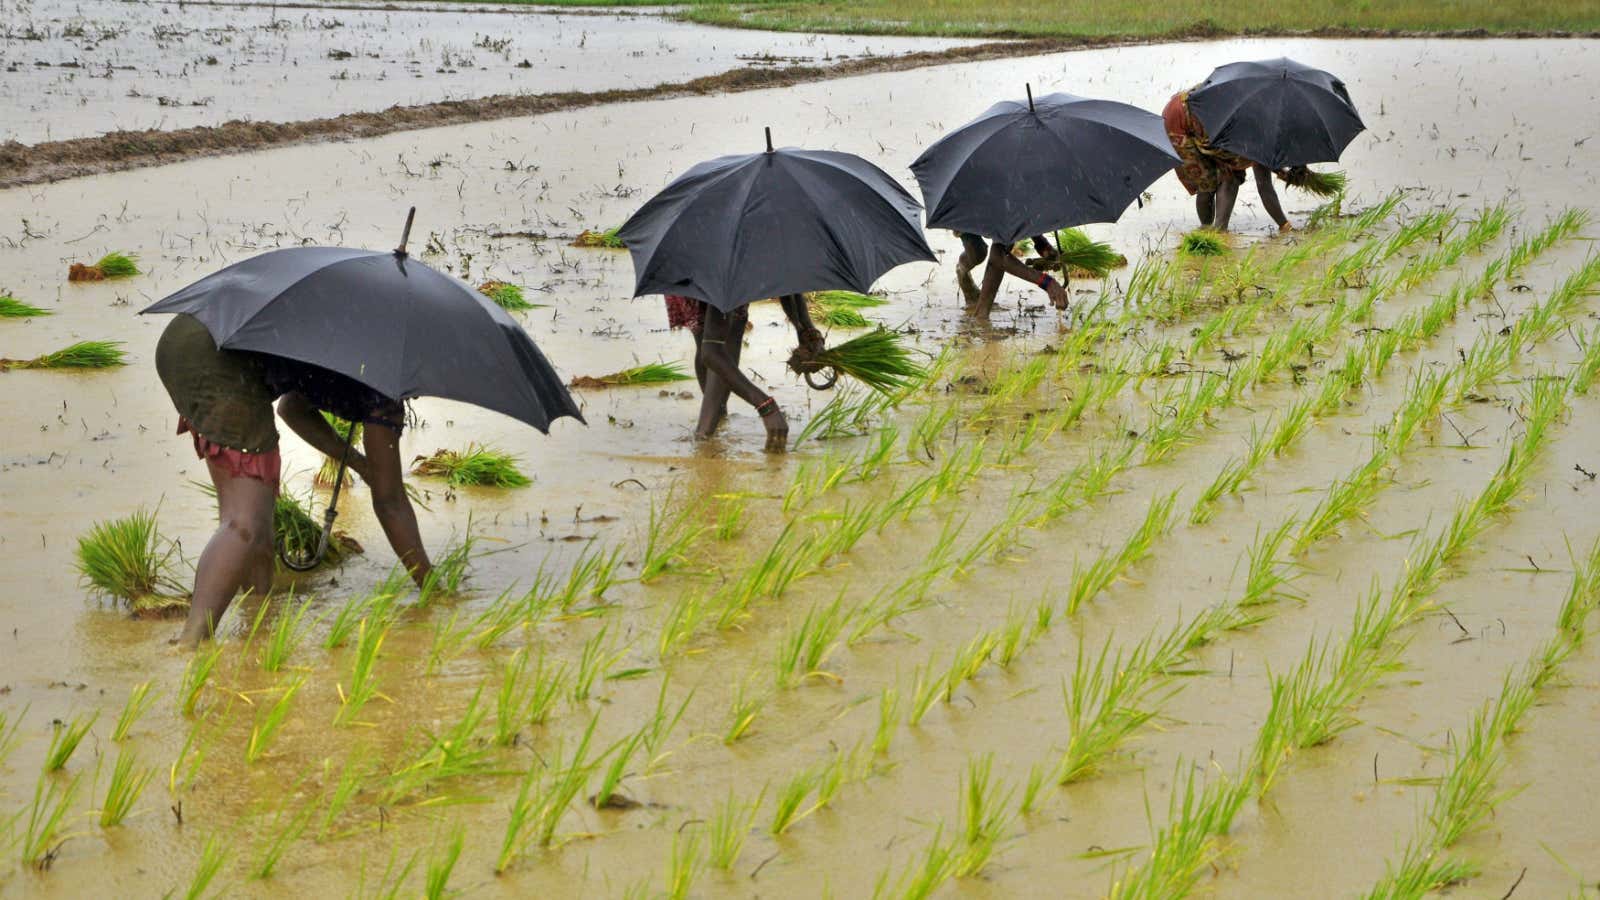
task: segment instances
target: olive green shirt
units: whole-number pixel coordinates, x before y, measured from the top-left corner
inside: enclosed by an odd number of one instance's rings
[[[177,410],[195,433],[216,444],[245,452],[268,452],[279,446],[273,407],[275,396],[267,382],[261,361],[255,354],[219,349],[207,328],[192,315],[180,314],[173,318],[158,341],[155,360],[158,373]]]

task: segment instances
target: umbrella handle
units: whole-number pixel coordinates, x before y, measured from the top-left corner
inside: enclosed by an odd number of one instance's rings
[[[403,257],[407,255],[407,246],[416,211],[414,206],[409,209],[403,230],[400,242],[394,253],[398,256]]]
[[[321,563],[329,547],[333,524],[337,515],[337,502],[347,468],[356,422],[351,422],[345,436],[345,441],[328,507],[324,513],[324,521],[315,551],[309,558],[292,558],[285,547],[279,547],[279,556],[285,566],[294,572],[306,572],[314,569]]]
[[[826,374],[819,380],[813,380],[814,376],[821,374],[821,372],[803,372],[803,377],[809,387],[815,390],[824,391],[831,389],[840,377],[837,368],[831,366],[824,370]]]

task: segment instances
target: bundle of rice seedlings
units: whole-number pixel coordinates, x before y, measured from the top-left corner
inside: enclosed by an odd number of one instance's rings
[[[311,513],[309,491],[303,499],[286,490],[280,490],[274,504],[274,522],[275,544],[282,553],[296,559],[306,559],[315,553],[320,540],[322,525]],[[337,530],[331,532],[327,551],[320,562],[335,565],[349,555],[363,553],[364,549],[356,540],[344,532]]]
[[[1079,228],[1071,228],[1056,232],[1056,239],[1061,267],[1072,277],[1103,278],[1113,270],[1128,266],[1128,260],[1126,256],[1115,251],[1108,243],[1094,241]]]
[[[118,349],[123,342],[103,341],[82,341],[57,351],[27,360],[21,360],[0,358],[0,371],[11,369],[46,369],[75,368],[80,369],[118,367],[126,364],[124,351]]]
[[[414,461],[413,474],[442,477],[452,486],[470,485],[504,487],[519,487],[531,484],[531,480],[516,467],[518,457],[476,444],[469,444],[463,451],[456,451],[442,449],[427,457],[417,457]]]
[[[156,514],[140,508],[126,518],[97,523],[77,541],[77,568],[84,580],[98,592],[124,602],[135,615],[159,615],[186,609],[189,602],[182,585],[176,580],[173,563],[177,545],[158,534]]]
[[[338,473],[339,461],[331,457],[324,457],[322,464],[315,476],[314,483],[320,486],[332,486]],[[322,411],[322,416],[341,438],[346,434],[351,425],[348,421],[327,411]],[[363,438],[364,428],[362,423],[355,423],[351,441],[353,447],[359,447]],[[348,484],[351,475],[347,472],[345,480]]]
[[[800,372],[834,368],[839,374],[855,378],[872,389],[886,393],[901,390],[925,376],[925,371],[914,363],[896,333],[880,327],[873,331],[826,349],[814,355],[804,355],[799,351],[790,359],[790,367]]]
[[[1216,256],[1225,254],[1228,248],[1220,236],[1214,232],[1201,230],[1188,233],[1181,240],[1179,250],[1184,254],[1194,256]]]
[[[68,280],[74,282],[103,280],[130,277],[141,273],[137,265],[137,256],[116,251],[107,254],[94,264],[73,263],[69,269]]]
[[[25,318],[46,315],[51,315],[50,311],[40,308],[19,300],[9,294],[0,294],[0,318]]]
[[[1289,171],[1283,178],[1286,184],[1321,198],[1329,198],[1338,196],[1344,193],[1347,180],[1346,174],[1341,171],[1317,172],[1307,168],[1297,168]]]
[[[831,328],[866,328],[870,323],[859,311],[848,307],[834,307],[812,304],[810,310],[811,318],[819,324]]]
[[[685,371],[681,362],[657,362],[633,367],[602,376],[579,376],[572,379],[569,386],[580,388],[604,388],[614,386],[630,386],[668,383],[687,380],[693,377]]]
[[[586,229],[580,233],[573,242],[573,246],[582,247],[617,249],[626,249],[618,234],[620,226],[604,230],[594,230]]]
[[[873,294],[866,294],[845,290],[825,290],[811,293],[809,297],[813,303],[832,307],[867,308],[885,305],[888,301],[883,297]]]
[[[526,299],[522,288],[518,285],[500,281],[488,280],[477,286],[478,291],[488,297],[501,307],[509,311],[522,311],[537,308],[540,304],[534,304]]]
[[[842,328],[862,328],[867,327],[872,323],[859,311],[864,308],[882,305],[888,301],[880,297],[843,290],[818,291],[808,295],[808,308],[813,319],[824,326]]]

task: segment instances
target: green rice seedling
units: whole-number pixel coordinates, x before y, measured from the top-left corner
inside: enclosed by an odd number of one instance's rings
[[[660,508],[652,501],[649,516],[645,550],[640,565],[638,578],[641,583],[648,583],[663,574],[687,563],[689,550],[707,529],[701,523],[703,504],[696,502],[687,502],[669,516],[665,509],[671,505],[674,490],[670,489]]]
[[[730,788],[727,799],[715,812],[706,829],[708,841],[707,856],[712,867],[725,872],[732,871],[747,840],[764,797],[764,792],[751,802],[740,802]]]
[[[295,557],[305,558],[313,555],[320,543],[322,524],[311,515],[311,492],[297,495],[287,490],[280,490],[275,500],[273,519],[274,523],[275,546],[281,551]],[[334,531],[330,536],[327,552],[323,558],[323,564],[336,564],[352,553],[361,553],[360,545],[343,532]],[[207,492],[214,497],[216,491],[209,485],[205,485]]]
[[[570,757],[564,761],[559,752],[553,757],[548,770],[549,775],[538,800],[533,826],[533,837],[541,847],[549,847],[554,843],[559,822],[583,788],[591,771],[598,765],[599,760],[586,761],[590,743],[599,718],[597,714],[592,720]]]
[[[347,644],[351,636],[355,634],[372,601],[370,597],[354,598],[347,602],[336,612],[323,641],[323,646],[327,649],[336,649]]]
[[[396,849],[391,849],[388,861],[373,887],[369,891],[366,879],[366,859],[364,853],[361,859],[358,880],[352,895],[375,900],[398,900],[402,895],[402,889],[417,864],[420,851],[414,851],[402,862]]]
[[[892,745],[893,738],[899,722],[900,700],[898,690],[889,685],[881,691],[879,697],[877,722],[870,748],[873,757],[887,757]]]
[[[434,854],[427,864],[424,883],[424,897],[428,900],[443,900],[448,894],[448,883],[464,847],[465,831],[464,826],[458,825],[450,830],[452,831],[442,847],[436,847]]]
[[[657,636],[657,659],[664,663],[673,655],[681,651],[692,637],[697,634],[709,616],[710,611],[706,595],[697,591],[686,591],[677,595],[669,604],[663,615]]]
[[[84,580],[97,591],[122,601],[135,612],[157,612],[170,608],[187,606],[184,588],[176,579],[173,562],[178,547],[158,533],[155,512],[140,508],[127,517],[95,523],[87,534],[79,538],[76,554],[78,571]]]
[[[273,741],[287,719],[288,712],[294,697],[305,684],[305,676],[299,676],[289,682],[278,699],[269,707],[263,708],[257,715],[246,750],[247,762],[254,764],[266,755]]]
[[[220,658],[223,647],[222,643],[213,641],[211,646],[196,650],[186,667],[180,683],[178,695],[180,713],[186,717],[192,717],[198,708],[201,697]]]
[[[1346,174],[1341,171],[1318,172],[1302,167],[1292,171],[1284,180],[1290,186],[1319,198],[1330,198],[1343,196],[1346,186]]]
[[[347,436],[353,448],[359,448],[362,444],[364,432],[364,424],[360,422],[353,423],[323,409],[320,414],[338,436]],[[336,477],[338,477],[339,461],[332,457],[324,456],[321,464],[314,478],[314,483],[323,486],[332,486]],[[348,471],[345,476],[347,485],[351,476]]]
[[[890,393],[905,389],[922,380],[926,374],[925,370],[913,362],[909,352],[901,343],[898,334],[880,327],[870,332],[824,350],[811,357],[807,362],[819,368],[833,368],[841,375],[853,378],[875,391]]]
[[[571,611],[581,599],[602,599],[607,591],[616,581],[616,575],[622,561],[622,548],[614,547],[608,552],[604,546],[592,541],[583,548],[569,572],[566,582],[555,598],[556,605],[564,612]]]
[[[183,893],[185,900],[199,900],[205,896],[226,862],[229,854],[229,846],[221,837],[213,835],[207,837],[202,847],[195,871]]]
[[[416,604],[420,608],[427,608],[437,596],[460,596],[479,539],[472,532],[472,523],[469,517],[466,533],[459,541],[452,540],[442,555],[437,559],[419,587]]]
[[[1311,426],[1318,401],[1314,396],[1306,395],[1287,409],[1266,439],[1264,452],[1269,453],[1275,457],[1280,455],[1299,440]]]
[[[0,318],[25,318],[50,315],[51,312],[17,299],[9,294],[0,294]]]
[[[946,842],[943,837],[943,823],[939,823],[927,846],[918,857],[913,859],[905,872],[898,878],[892,891],[889,887],[887,870],[880,878],[874,892],[874,900],[890,896],[898,896],[906,900],[925,900],[954,875],[960,845],[954,840]]]
[[[119,367],[126,364],[126,353],[120,349],[122,342],[106,341],[81,341],[56,351],[26,360],[0,358],[0,372],[12,369],[92,369]]]
[[[159,695],[152,692],[152,681],[147,680],[133,687],[123,709],[118,718],[111,736],[112,742],[121,742],[129,736],[133,727]],[[0,760],[4,759],[5,734],[4,719],[0,717]]]
[[[1029,816],[1038,809],[1040,795],[1047,780],[1047,776],[1051,774],[1051,768],[1042,763],[1037,763],[1030,767],[1029,774],[1025,782],[1017,810],[1018,814],[1022,816]]]
[[[1450,847],[1492,814],[1499,803],[1516,791],[1497,793],[1495,787],[1498,776],[1506,763],[1499,746],[1505,737],[1514,732],[1521,717],[1533,703],[1535,690],[1531,680],[1508,674],[1499,697],[1476,714],[1465,738],[1456,745],[1450,769],[1441,781],[1428,815],[1433,845],[1441,848]]]
[[[1219,471],[1212,481],[1200,494],[1190,512],[1189,519],[1190,524],[1201,525],[1210,521],[1215,511],[1216,504],[1224,494],[1236,492],[1247,476],[1246,461],[1235,458],[1227,461]]]
[[[516,456],[474,443],[459,451],[440,449],[431,456],[415,460],[412,470],[417,475],[441,477],[451,486],[521,487],[531,484],[532,480],[518,469]]]
[[[643,745],[650,757],[647,766],[647,771],[667,755],[661,752],[666,742],[681,721],[697,691],[691,687],[673,712],[669,705],[668,699],[671,682],[670,673],[663,673],[655,707],[650,719],[642,725]]]
[[[1424,897],[1475,877],[1479,874],[1478,868],[1464,861],[1443,856],[1432,849],[1424,849],[1412,844],[1407,849],[1398,867],[1386,868],[1385,874],[1369,893],[1364,895],[1367,900],[1420,900]]]
[[[127,818],[150,781],[156,773],[156,769],[140,767],[136,755],[125,749],[119,753],[113,768],[103,804],[99,814],[99,823],[103,829],[118,826]]]
[[[1125,655],[1120,651],[1113,657],[1109,639],[1091,664],[1080,642],[1071,681],[1063,680],[1062,692],[1070,733],[1068,745],[1054,772],[1055,783],[1063,785],[1086,779],[1099,771],[1105,759],[1155,715],[1153,710],[1142,708],[1160,673],[1151,663],[1148,638]]]
[[[1587,211],[1576,208],[1568,208],[1552,219],[1544,229],[1514,246],[1508,255],[1505,274],[1507,278],[1515,277],[1532,261],[1555,244],[1578,234],[1589,224],[1590,216]]]
[[[129,254],[119,251],[113,251],[108,253],[92,266],[108,279],[123,278],[141,274],[137,264],[138,256],[134,254]]]
[[[1084,603],[1092,599],[1115,581],[1119,574],[1116,557],[1108,550],[1104,550],[1086,567],[1075,561],[1068,591],[1068,599],[1065,607],[1067,615],[1074,615]]]
[[[478,285],[477,290],[496,304],[507,311],[525,311],[541,306],[526,299],[524,290],[520,285],[496,280],[489,280]]]
[[[480,684],[458,719],[447,728],[426,734],[426,741],[410,760],[398,766],[388,775],[381,801],[383,806],[394,806],[410,798],[422,796],[432,785],[469,777],[495,773],[495,757],[492,746],[480,738],[479,732],[488,712],[487,707],[481,703],[483,688]],[[454,796],[448,802],[473,802],[476,798]]]
[[[810,299],[819,304],[860,309],[882,306],[888,303],[887,298],[874,294],[864,294],[857,292],[845,290],[826,290],[814,292],[809,295]]]
[[[685,900],[704,866],[705,862],[700,855],[701,834],[699,830],[680,828],[673,836],[665,894],[669,900]]]
[[[279,672],[303,642],[305,636],[315,622],[308,618],[312,601],[307,599],[291,610],[286,609],[280,613],[259,656],[259,663],[264,672]]]
[[[424,677],[431,677],[439,673],[446,663],[453,659],[460,653],[462,645],[472,636],[472,624],[457,629],[460,616],[460,609],[452,609],[448,618],[441,616],[434,617],[432,632],[432,639],[423,672]]]
[[[769,700],[770,695],[756,691],[748,679],[737,685],[725,717],[725,724],[722,740],[725,745],[732,745],[747,735],[756,718]]]
[[[748,502],[746,495],[722,495],[720,499],[713,534],[717,541],[726,542],[737,538],[746,530],[744,517],[747,510]]]
[[[985,631],[975,636],[956,653],[949,664],[942,679],[944,703],[952,702],[954,691],[967,681],[976,677],[983,667],[988,662],[999,643],[997,633]]]
[[[1070,228],[1055,233],[1060,267],[1074,277],[1103,278],[1115,269],[1128,266],[1128,257],[1116,252],[1109,244],[1093,241],[1082,229]]]
[[[780,687],[793,687],[813,677],[833,677],[820,669],[838,645],[840,636],[850,617],[850,612],[843,608],[844,594],[842,590],[831,604],[813,606],[802,621],[785,635],[776,658],[776,684]]]
[[[4,765],[11,752],[16,748],[21,722],[27,711],[27,706],[21,711],[13,714],[0,709],[0,766]]]
[[[494,742],[497,746],[508,747],[516,744],[523,725],[528,719],[528,710],[533,693],[538,687],[537,681],[530,683],[528,676],[528,649],[522,646],[503,664],[501,681],[496,697],[496,718]],[[542,668],[543,662],[542,655],[539,662]]]
[[[297,811],[291,811],[286,803],[274,816],[273,829],[263,843],[258,856],[250,870],[250,878],[257,880],[266,880],[273,876],[286,853],[297,842],[307,829],[316,813],[316,808],[309,806]]]
[[[574,239],[573,246],[580,247],[615,249],[625,249],[625,245],[619,236],[620,226],[600,230],[585,229]]]
[[[572,386],[583,388],[599,388],[619,386],[643,386],[670,383],[689,380],[694,376],[684,369],[680,361],[643,364],[600,376],[581,376],[573,379]]]
[[[809,768],[791,777],[780,789],[775,796],[775,805],[772,819],[768,827],[769,833],[775,836],[783,834],[799,817],[801,806],[817,784],[818,774]]]
[[[1272,530],[1263,534],[1258,527],[1254,543],[1247,550],[1248,563],[1244,590],[1236,602],[1241,608],[1271,604],[1284,597],[1297,598],[1301,596],[1290,587],[1295,576],[1283,572],[1291,563],[1283,558],[1282,547],[1298,520],[1292,514]]]
[[[1376,499],[1382,489],[1381,474],[1391,455],[1381,445],[1376,447],[1371,457],[1347,476],[1335,482],[1305,519],[1296,535],[1292,551],[1295,556],[1302,555],[1314,544],[1336,531],[1341,524],[1363,513]]]
[[[1155,835],[1148,858],[1140,865],[1132,865],[1115,876],[1107,896],[1113,900],[1150,899],[1187,896],[1202,872],[1219,858],[1222,852],[1222,842],[1247,794],[1242,785],[1220,777],[1197,790],[1195,769],[1182,772],[1185,764],[1180,761],[1173,792],[1169,801],[1168,821]]]
[[[1179,249],[1182,254],[1199,257],[1224,255],[1228,249],[1222,238],[1215,233],[1203,231],[1197,231],[1186,234],[1180,241]]]
[[[353,753],[346,758],[332,789],[329,793],[327,803],[318,822],[318,834],[324,838],[329,836],[334,823],[364,786],[367,780],[365,759],[359,753]],[[325,770],[332,764],[330,759],[323,764]]]
[[[1013,603],[1009,611],[1005,625],[1000,630],[992,658],[1001,669],[1009,669],[1010,665],[1027,646],[1035,632],[1030,631],[1027,611]]]
[[[617,793],[620,783],[627,773],[627,766],[645,739],[646,731],[643,729],[620,741],[610,751],[610,762],[603,771],[599,787],[590,798],[590,802],[596,809],[617,808],[626,808],[633,804],[629,801],[622,799]]]
[[[336,725],[354,724],[358,715],[369,701],[379,695],[375,669],[382,645],[388,633],[389,623],[364,617],[358,626],[354,653],[349,670],[349,688],[339,685],[341,705],[334,721]]]
[[[872,323],[855,308],[828,305],[813,303],[810,310],[813,320],[819,324],[831,328],[866,328]]]
[[[21,858],[26,865],[42,871],[49,868],[67,837],[62,832],[82,782],[82,775],[75,776],[64,784],[44,772],[37,781],[32,802],[27,808],[25,820],[18,812],[18,818],[25,822],[20,839]]]
[[[614,662],[619,654],[613,651],[607,640],[610,624],[603,626],[583,647],[569,690],[569,700],[575,704],[587,701],[592,693],[594,684],[599,675]]]
[[[954,875],[959,878],[977,875],[986,867],[996,845],[1016,813],[1008,808],[1015,790],[1002,785],[993,775],[993,753],[969,759],[959,789],[961,846],[954,869]]]

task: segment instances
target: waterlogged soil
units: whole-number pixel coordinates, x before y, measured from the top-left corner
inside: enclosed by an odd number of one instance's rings
[[[463,4],[317,4],[119,2],[115,0],[3,0],[0,17],[0,140],[32,144],[124,131],[169,130],[235,121],[283,122],[490,96],[638,88],[683,81],[748,66],[776,69],[961,46],[975,42],[945,39],[786,34],[719,29],[673,21],[657,11],[577,11],[535,7]]]
[[[420,208],[412,248],[462,277],[519,282],[542,308],[518,315],[565,378],[690,357],[689,337],[668,331],[658,298],[632,299],[626,254],[568,247],[578,230],[616,224],[648,194],[701,158],[756,146],[767,123],[780,141],[856,151],[900,177],[923,145],[1024,85],[1121,98],[1152,109],[1223,61],[1285,54],[1341,73],[1371,128],[1345,155],[1355,209],[1400,188],[1411,192],[1390,224],[1436,209],[1508,201],[1515,224],[1490,246],[1374,312],[1384,328],[1570,206],[1593,209],[1600,144],[1589,139],[1598,47],[1591,41],[1241,41],[1089,51],[894,73],[743,94],[653,101],[193,162],[0,192],[0,287],[56,315],[0,324],[0,356],[27,358],[84,338],[124,340],[131,365],[111,372],[7,372],[0,516],[0,707],[23,724],[0,773],[0,818],[29,806],[56,720],[101,715],[54,785],[83,785],[47,872],[23,867],[8,848],[0,888],[10,895],[155,894],[188,887],[209,836],[230,850],[215,884],[236,893],[375,893],[398,877],[412,894],[456,827],[466,836],[450,885],[477,895],[611,896],[667,889],[673,847],[695,838],[726,798],[763,805],[731,872],[701,872],[691,895],[868,896],[883,873],[892,887],[937,835],[954,836],[967,761],[990,751],[1013,808],[1033,765],[1053,766],[1070,737],[1060,695],[1080,652],[1132,645],[1240,592],[1245,553],[1260,530],[1310,506],[1364,457],[1416,374],[1450,367],[1480,334],[1502,329],[1585,258],[1588,239],[1563,241],[1352,397],[1201,526],[1186,521],[1197,493],[1301,392],[1291,370],[1215,416],[1165,462],[1129,466],[1105,495],[932,587],[929,604],[834,652],[796,688],[773,686],[784,637],[819,603],[854,607],[912,574],[946,529],[965,523],[959,548],[1004,516],[1014,497],[1144,427],[1165,384],[1150,381],[1003,465],[994,455],[1017,421],[972,422],[984,385],[1013,350],[1061,346],[1067,327],[1033,292],[1007,287],[989,332],[963,321],[950,269],[957,243],[933,234],[945,264],[907,266],[882,280],[888,304],[868,312],[929,354],[954,346],[960,356],[929,392],[890,416],[899,442],[884,473],[784,509],[792,485],[877,438],[807,442],[785,457],[762,454],[760,421],[736,404],[724,433],[709,443],[689,439],[697,402],[678,386],[581,391],[588,427],[564,419],[546,437],[488,413],[423,399],[401,449],[406,458],[477,441],[515,452],[535,484],[519,490],[456,489],[421,478],[423,534],[436,555],[469,530],[479,540],[463,595],[405,611],[381,648],[375,697],[352,724],[332,728],[355,654],[320,647],[335,611],[374,590],[394,562],[357,486],[339,518],[368,553],[295,585],[319,620],[283,675],[262,673],[246,637],[254,603],[224,621],[222,660],[194,721],[175,710],[186,655],[166,646],[174,624],[136,621],[87,594],[73,571],[74,541],[94,522],[148,507],[191,562],[210,532],[212,507],[150,362],[162,323],[134,311],[206,272],[264,249],[312,242],[391,247],[407,205]],[[1355,726],[1325,746],[1294,753],[1265,797],[1248,801],[1198,890],[1214,896],[1347,896],[1368,890],[1415,832],[1450,742],[1550,634],[1570,577],[1569,550],[1594,543],[1599,400],[1576,396],[1510,508],[1474,543],[1433,598],[1439,608],[1405,630],[1404,667],[1358,699]],[[1038,811],[1008,822],[987,869],[942,888],[958,896],[1101,896],[1164,820],[1175,775],[1235,773],[1269,706],[1269,674],[1291,670],[1313,637],[1341,637],[1374,578],[1387,587],[1405,570],[1413,534],[1432,531],[1484,486],[1518,432],[1524,378],[1573,365],[1596,309],[1591,299],[1570,327],[1530,351],[1479,403],[1453,404],[1414,439],[1368,513],[1306,553],[1296,590],[1265,622],[1204,647],[1157,717],[1088,781],[1041,791]],[[1600,845],[1588,818],[1600,784],[1592,736],[1600,653],[1591,642],[1576,655],[1510,743],[1501,787],[1524,788],[1458,847],[1484,871],[1461,894],[1561,897],[1596,885]],[[942,672],[959,647],[1044,597],[1061,604],[1076,567],[1120,543],[1155,498],[1178,490],[1174,526],[1126,576],[1044,633],[1004,670],[992,663],[894,736],[887,755],[778,837],[767,832],[780,786],[874,736],[881,691],[896,688],[904,719],[921,666]],[[658,638],[673,602],[740,577],[793,520],[810,530],[902,489],[989,434],[984,467],[960,492],[889,524],[726,631],[708,625],[662,662]],[[612,657],[588,700],[558,700],[552,719],[489,754],[496,770],[387,800],[378,776],[401,768],[478,701],[492,707],[502,667],[519,646],[573,669],[601,630]],[[688,551],[690,566],[644,585],[627,581],[481,650],[469,642],[427,664],[436,640],[547,573],[562,582],[581,553],[618,547],[624,580],[642,561],[651,512],[708,497],[713,517],[733,494],[744,500],[743,532],[726,541],[707,534]],[[522,771],[568,757],[594,720],[590,758],[649,722],[661,696],[682,721],[624,768],[629,809],[597,811],[581,802],[601,781],[597,770],[558,826],[559,848],[530,848],[493,874]],[[1168,178],[1118,224],[1089,229],[1133,258],[1170,255],[1193,215],[1188,197]],[[781,369],[791,341],[775,306],[756,305],[744,361],[800,428],[827,400]],[[125,750],[158,772],[130,819],[113,830],[95,824],[113,761]],[[252,724],[291,676],[306,680],[264,760],[245,762]],[[66,266],[113,249],[139,252],[145,276],[69,287]],[[1307,236],[1279,237],[1247,191],[1234,252],[1286,253]],[[266,883],[248,880],[271,837],[301,813],[317,816]],[[161,695],[119,749],[110,730],[131,686],[150,679]],[[726,713],[738,687],[769,696],[743,740],[724,745]],[[1166,339],[1187,344],[1197,316],[1131,330],[1109,353]],[[951,404],[959,415],[930,450],[903,448],[918,420]],[[320,822],[343,768],[372,773],[325,834]],[[287,486],[305,492],[318,459],[286,435]],[[1248,354],[1299,309],[1282,309],[1227,346]],[[1055,394],[1019,403],[1011,414],[1052,409]],[[1096,302],[1101,285],[1074,284],[1079,308]],[[1303,224],[1311,202],[1289,194],[1290,217]],[[1312,356],[1300,375],[1318,379],[1332,363]],[[182,752],[195,720],[203,756]],[[493,709],[469,743],[489,738]]]

